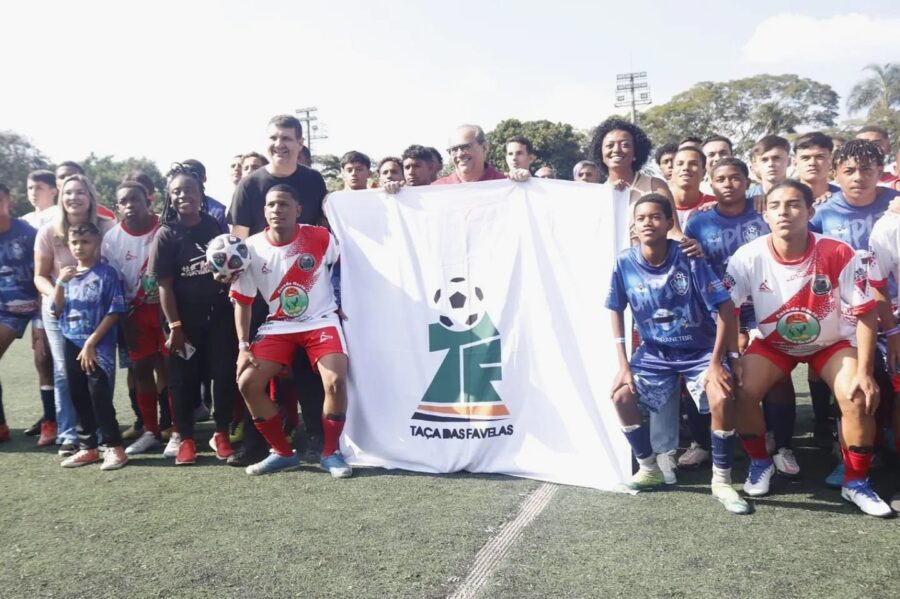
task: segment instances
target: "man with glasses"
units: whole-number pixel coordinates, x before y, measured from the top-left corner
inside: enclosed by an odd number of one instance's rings
[[[450,139],[448,150],[455,171],[447,176],[435,180],[433,185],[463,183],[503,179],[508,177],[487,163],[486,159],[489,147],[483,129],[476,125],[465,124],[458,127]],[[512,168],[507,176],[512,180],[521,182],[529,178],[531,173],[526,169]]]

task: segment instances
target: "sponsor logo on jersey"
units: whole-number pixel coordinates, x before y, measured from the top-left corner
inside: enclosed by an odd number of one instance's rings
[[[281,292],[279,298],[281,309],[286,316],[294,318],[303,314],[309,306],[309,299],[307,293],[298,285],[287,285]]]
[[[817,339],[821,331],[821,326],[818,320],[809,312],[805,310],[798,310],[788,312],[780,317],[776,325],[776,329],[779,335],[788,342],[799,345],[811,343]]]
[[[272,272],[272,270],[268,267],[267,263],[264,263],[261,268],[261,273],[264,274],[268,274]]]
[[[773,291],[765,278],[759,286],[758,290],[761,292],[765,292],[772,293]]]
[[[138,257],[129,250],[127,250],[125,257],[125,261],[130,261],[135,259]]]
[[[322,343],[333,340],[334,338],[333,336],[324,331],[322,331],[320,335],[320,337],[319,341]]]

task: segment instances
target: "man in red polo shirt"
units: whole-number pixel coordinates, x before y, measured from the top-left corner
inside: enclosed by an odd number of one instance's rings
[[[508,177],[488,164],[486,159],[489,148],[483,129],[476,125],[465,124],[458,127],[450,139],[448,150],[455,171],[448,176],[437,179],[431,185],[454,184],[503,179]],[[508,175],[509,179],[516,181],[524,181],[530,177],[530,173],[527,169],[513,168]]]

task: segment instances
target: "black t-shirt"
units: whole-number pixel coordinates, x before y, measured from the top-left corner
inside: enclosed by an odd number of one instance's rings
[[[148,271],[160,279],[171,278],[181,319],[206,316],[214,303],[227,302],[227,286],[215,281],[208,267],[205,253],[210,240],[221,234],[220,226],[215,219],[207,214],[201,214],[201,221],[193,227],[186,227],[178,223],[164,224],[160,226],[155,235],[149,258]]]
[[[263,231],[267,225],[264,214],[265,196],[269,189],[278,184],[289,184],[299,193],[302,210],[299,223],[320,225],[323,214],[322,204],[327,192],[324,180],[320,173],[303,165],[298,165],[297,170],[289,177],[277,177],[270,174],[266,168],[260,168],[241,180],[236,188],[229,211],[230,222],[235,225],[248,227],[250,236]]]

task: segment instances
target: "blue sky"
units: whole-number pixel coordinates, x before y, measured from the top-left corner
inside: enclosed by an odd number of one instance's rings
[[[375,157],[398,153],[411,142],[444,147],[448,132],[459,122],[476,122],[488,128],[505,118],[561,120],[586,129],[613,112],[615,74],[631,70],[648,72],[654,103],[659,103],[699,81],[733,79],[760,73],[795,73],[829,83],[844,98],[866,63],[900,61],[900,2],[832,2],[651,2],[639,0],[613,4],[589,2],[385,2],[163,2],[19,3],[4,10],[5,86],[0,126],[26,135],[54,160],[79,159],[88,154],[145,155],[162,165],[191,156],[208,163],[211,190],[221,197],[229,193],[225,170],[231,154],[264,149],[264,126],[270,116],[314,104],[329,138],[314,144],[316,152],[340,153],[354,148]]]

